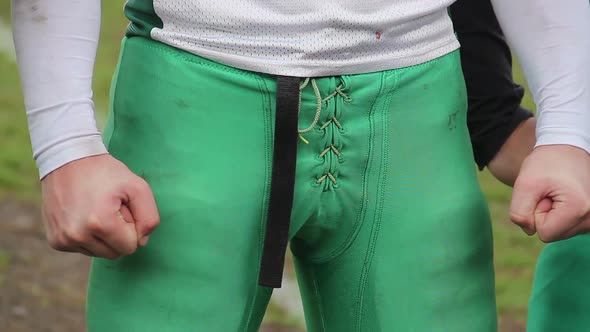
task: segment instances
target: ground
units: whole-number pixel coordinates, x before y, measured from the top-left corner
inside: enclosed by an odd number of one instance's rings
[[[36,169],[32,157],[17,69],[10,37],[8,9],[11,0],[0,0],[0,332],[83,332],[83,309],[89,259],[83,256],[55,252],[46,244],[39,213],[40,192]],[[534,237],[528,237],[508,221],[507,213],[511,193],[510,189],[494,180],[488,172],[480,172],[480,182],[490,204],[493,219],[497,281],[496,285],[500,318],[500,332],[523,332],[527,305],[536,259],[543,245]],[[122,15],[123,0],[103,1],[103,26],[96,67],[94,91],[99,124],[104,120],[108,106],[108,91],[111,77],[116,61],[121,38],[126,22]],[[267,314],[269,324],[263,332],[301,332],[291,326],[301,326],[301,314],[296,288],[292,287],[278,293]],[[517,66],[514,72],[518,81],[523,81]],[[526,95],[525,105],[532,107],[530,96]]]
[[[87,276],[88,260],[85,256],[62,254],[50,249],[46,242],[39,216],[39,209],[29,204],[18,203],[13,201],[3,201],[0,205],[0,271],[2,271],[0,309],[0,330],[14,332],[47,331],[79,332],[84,330],[81,308],[84,304],[84,292]]]

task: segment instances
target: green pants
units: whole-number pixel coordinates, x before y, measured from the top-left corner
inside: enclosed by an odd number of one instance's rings
[[[414,67],[359,75],[316,78],[302,82],[299,124],[303,136],[299,142],[290,241],[309,331],[344,332],[436,332],[495,332],[496,320],[491,227],[487,207],[478,185],[466,123],[466,95],[458,51],[446,56]],[[274,77],[227,67],[138,36],[125,40],[112,94],[113,105],[106,131],[108,150],[151,184],[160,211],[161,223],[151,236],[148,246],[116,261],[94,259],[88,297],[88,328],[90,332],[176,332],[199,331],[209,332],[258,331],[272,290],[257,285],[268,201],[271,170],[276,81]]]
[[[567,240],[553,243],[546,245],[538,260],[532,294],[530,300],[527,332],[590,332],[590,316],[588,312],[590,305],[590,285],[588,272],[590,271],[590,234],[583,234]]]

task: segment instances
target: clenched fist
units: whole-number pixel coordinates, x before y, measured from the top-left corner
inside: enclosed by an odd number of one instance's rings
[[[59,251],[78,252],[91,256],[113,259],[135,252],[138,246],[146,245],[149,235],[159,223],[159,215],[151,189],[143,179],[134,174],[122,163],[109,155],[105,154],[73,161],[57,169],[45,177],[42,181],[43,207],[42,207],[47,236],[50,246]]]
[[[567,145],[538,146],[526,159],[514,186],[511,208],[511,219],[530,235],[538,233],[539,238],[545,242],[550,242],[565,239],[581,233],[586,233],[590,231],[590,155],[584,150]]]

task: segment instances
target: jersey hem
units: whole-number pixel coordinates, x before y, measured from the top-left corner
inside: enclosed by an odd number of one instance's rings
[[[403,68],[421,64],[430,61],[448,54],[458,49],[460,45],[454,34],[426,50],[422,49],[411,54],[400,57],[394,57],[377,60],[353,63],[341,62],[341,65],[335,67],[333,63],[326,64],[318,63],[313,65],[298,63],[292,63],[262,59],[231,55],[226,54],[204,49],[184,49],[174,43],[166,43],[155,36],[152,31],[151,35],[153,40],[157,41],[206,59],[215,62],[238,69],[253,72],[272,75],[303,77],[314,77],[348,75],[361,74]]]

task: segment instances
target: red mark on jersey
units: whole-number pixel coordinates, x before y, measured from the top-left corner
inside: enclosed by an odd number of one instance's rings
[[[375,34],[376,39],[379,40],[381,39],[381,32],[377,31]]]

